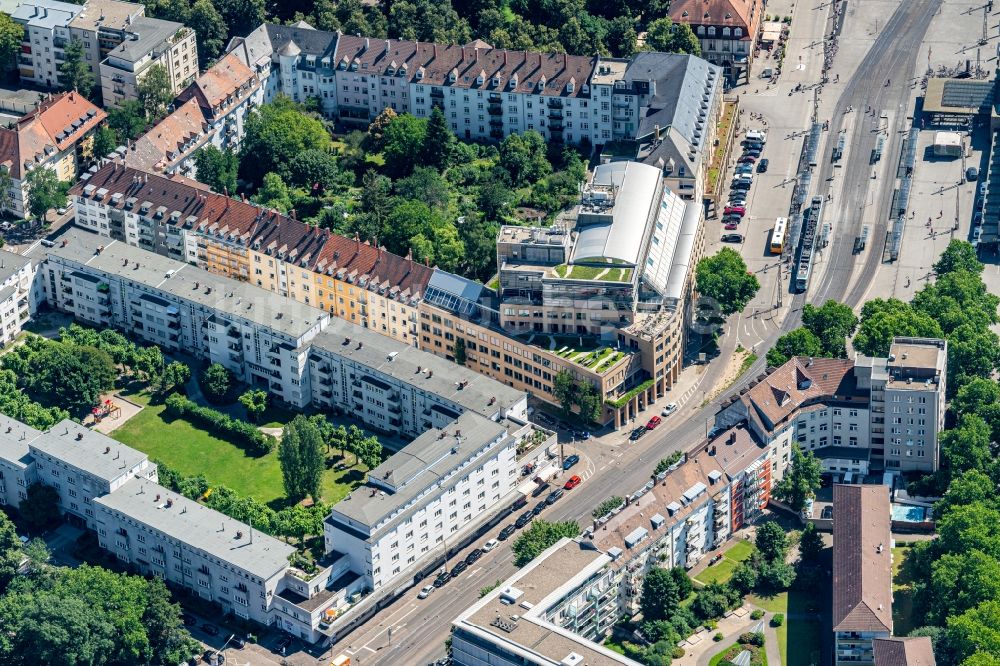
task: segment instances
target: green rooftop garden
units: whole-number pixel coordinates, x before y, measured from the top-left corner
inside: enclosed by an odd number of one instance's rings
[[[560,357],[599,373],[603,373],[625,357],[626,353],[598,343],[591,338],[586,338],[579,336],[569,336],[542,334],[533,334],[526,339],[529,343],[550,351]]]
[[[555,275],[561,278],[583,280],[599,280],[615,282],[627,282],[631,280],[633,269],[625,267],[605,266],[593,266],[577,264],[562,264],[552,268]]]

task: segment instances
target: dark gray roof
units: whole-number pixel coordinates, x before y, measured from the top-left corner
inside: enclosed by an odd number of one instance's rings
[[[425,299],[429,302],[448,311],[461,315],[469,315],[478,314],[480,299],[483,295],[484,287],[480,284],[457,275],[436,269],[428,283]]]
[[[272,49],[277,53],[292,40],[300,50],[302,54],[319,57],[327,55],[332,57],[336,47],[338,33],[269,23],[265,25]]]
[[[181,23],[146,17],[139,17],[134,19],[128,29],[129,34],[135,35],[135,39],[128,38],[110,52],[108,56],[121,58],[130,61],[137,61],[168,39],[180,29],[184,27]]]

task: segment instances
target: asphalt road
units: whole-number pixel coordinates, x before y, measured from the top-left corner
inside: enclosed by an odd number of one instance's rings
[[[921,43],[941,0],[906,0],[897,7],[870,50],[852,76],[835,106],[818,175],[814,180],[823,193],[835,170],[832,157],[837,137],[849,115],[852,121],[848,134],[846,163],[838,170],[843,180],[838,195],[825,205],[824,221],[833,222],[830,243],[826,251],[826,269],[818,285],[813,284],[811,301],[819,305],[831,298],[855,306],[861,302],[879,267],[889,222],[887,216],[893,193],[892,181],[895,177],[902,141],[900,130],[909,111],[915,45]],[[878,179],[871,179],[873,167],[869,162],[877,141],[883,111],[890,113],[888,137],[881,158],[885,169]],[[867,213],[870,226],[868,248],[860,254],[853,254],[854,240],[861,232]],[[875,114],[865,113],[868,106],[874,107]],[[874,186],[874,199],[870,199],[870,191]],[[867,212],[870,202],[874,209]]]

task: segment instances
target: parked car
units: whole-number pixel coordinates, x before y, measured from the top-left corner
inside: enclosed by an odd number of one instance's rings
[[[668,417],[677,410],[678,406],[676,403],[668,403],[664,408],[660,414],[664,417]]]
[[[579,456],[575,454],[569,456],[564,460],[563,465],[563,470],[568,470],[579,462],[580,460]]]
[[[709,566],[711,566],[723,559],[723,555],[720,553],[718,553],[712,557],[709,562]]]
[[[743,236],[740,234],[734,234],[726,234],[721,237],[722,242],[731,243],[743,243]]]
[[[499,544],[498,539],[490,539],[483,545],[482,550],[484,553],[489,552],[496,548]]]
[[[546,505],[544,501],[537,504],[532,510],[532,515],[537,516],[543,511]]]
[[[646,425],[647,430],[654,430],[657,426],[661,424],[662,420],[659,416],[654,416],[650,418]]]
[[[739,164],[753,164],[756,160],[758,155],[750,154],[745,154],[739,158],[738,161]]]
[[[436,588],[432,583],[423,587],[418,594],[418,599],[425,599],[433,593]]]
[[[193,626],[198,623],[194,616],[187,613],[182,613],[182,619],[184,626]]]
[[[731,222],[724,225],[724,229],[728,231],[733,231],[738,230],[738,224],[733,222]]]
[[[514,534],[517,528],[513,525],[508,525],[501,530],[498,536],[499,541],[504,541]]]
[[[729,205],[724,208],[724,215],[736,215],[740,217],[744,216],[746,212],[745,206],[737,205]]]
[[[745,174],[749,174],[753,172],[753,165],[748,163],[738,164],[734,172],[738,175]]]
[[[589,431],[584,430],[580,431],[577,431],[574,433],[575,437],[585,441],[590,439],[592,435]]]
[[[207,622],[200,625],[200,629],[205,633],[212,636],[215,636],[219,634],[219,627]]]
[[[744,152],[743,157],[748,157],[759,158],[763,148],[757,147],[747,146]]]
[[[546,499],[546,504],[553,504],[562,497],[565,491],[561,488],[557,488],[557,489],[551,492]]]
[[[456,563],[453,567],[451,571],[452,577],[456,577],[468,569],[469,565],[463,560]]]
[[[515,522],[515,526],[520,529],[526,526],[531,520],[533,516],[532,512],[530,510],[518,517],[518,518]]]
[[[978,189],[978,194],[983,197],[985,197],[986,192],[987,188],[987,183],[985,182],[981,182]]]
[[[635,441],[641,438],[648,430],[644,427],[638,427],[633,430],[630,434],[629,440]]]
[[[569,490],[573,489],[581,483],[582,479],[577,475],[572,475],[566,482],[563,489]]]
[[[968,167],[966,171],[966,177],[969,182],[973,182],[978,180],[979,174],[977,167]]]
[[[452,577],[452,573],[445,571],[438,575],[432,583],[433,587],[438,588],[442,587],[450,581]]]
[[[484,553],[483,549],[477,548],[468,554],[465,560],[470,565],[476,562]]]
[[[734,180],[731,184],[731,188],[735,190],[749,190],[752,183],[749,181],[738,180]]]
[[[764,158],[759,161],[757,165],[757,169],[758,173],[763,173],[768,170],[769,162],[768,158]]]
[[[532,492],[532,497],[537,497],[543,493],[549,487],[549,483],[542,483],[536,487]]]
[[[979,211],[974,213],[972,220],[972,225],[977,226],[981,224],[983,219],[983,214]]]

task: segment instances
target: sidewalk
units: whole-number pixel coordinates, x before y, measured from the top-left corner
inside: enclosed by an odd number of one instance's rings
[[[750,616],[751,610],[747,604],[732,611],[718,621],[718,627],[714,630],[701,630],[679,644],[685,651],[684,656],[671,662],[676,666],[705,666],[715,654],[732,645],[740,634],[749,630],[760,620],[752,620]],[[717,642],[712,639],[717,632],[721,632],[725,638],[721,641]]]

